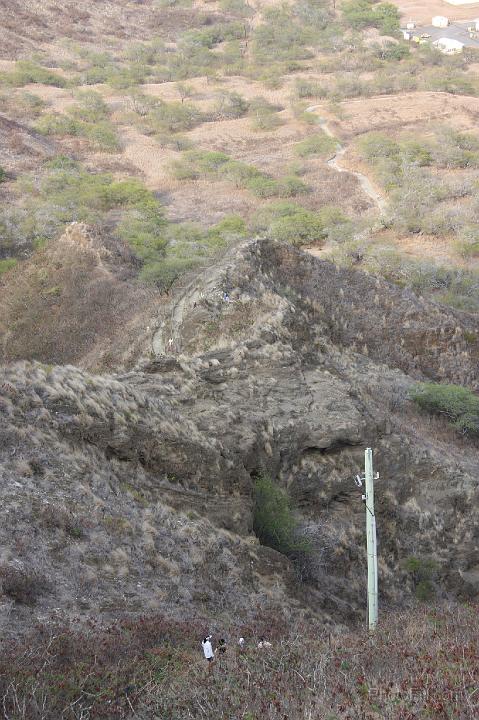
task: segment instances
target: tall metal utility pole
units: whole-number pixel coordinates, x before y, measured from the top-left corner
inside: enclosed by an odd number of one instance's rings
[[[368,626],[370,631],[374,630],[378,621],[378,577],[377,556],[376,523],[374,505],[374,484],[372,451],[370,447],[365,450],[365,488],[366,522],[367,548],[368,590]]]

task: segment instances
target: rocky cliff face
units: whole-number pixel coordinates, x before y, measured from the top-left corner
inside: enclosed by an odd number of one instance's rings
[[[476,450],[469,440],[459,442],[450,430],[419,415],[406,397],[417,379],[434,378],[478,386],[478,346],[472,317],[431,304],[366,275],[342,270],[285,246],[258,240],[231,253],[217,268],[194,281],[166,313],[153,340],[154,354],[130,373],[96,377],[73,367],[15,363],[1,372],[1,440],[2,616],[10,627],[54,611],[70,614],[140,612],[162,607],[173,614],[247,612],[253,607],[275,604],[316,613],[333,622],[351,621],[364,607],[364,509],[352,479],[362,467],[364,447],[373,446],[380,479],[377,485],[381,585],[383,604],[408,603],[413,591],[402,564],[409,555],[433,557],[439,566],[441,592],[470,597],[479,591],[478,527],[473,513],[478,498]],[[301,525],[314,549],[300,577],[287,558],[259,544],[252,531],[252,483],[258,473],[267,474],[288,491],[296,504]]]

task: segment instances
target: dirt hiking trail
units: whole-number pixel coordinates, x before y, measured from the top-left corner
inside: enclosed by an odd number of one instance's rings
[[[339,162],[340,158],[346,153],[348,146],[341,145],[332,131],[324,118],[319,117],[319,124],[326,135],[330,137],[336,141],[338,148],[334,156],[327,161],[327,165],[332,168],[341,173],[345,172],[353,175],[357,178],[362,189],[372,200],[377,207],[381,214],[385,213],[388,209],[388,205],[384,197],[376,190],[367,176],[359,172],[342,167]],[[321,105],[314,105],[307,108],[306,112],[314,113]]]

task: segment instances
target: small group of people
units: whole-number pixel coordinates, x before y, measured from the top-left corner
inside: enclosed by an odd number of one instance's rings
[[[212,635],[208,635],[201,641],[204,657],[208,663],[213,663],[215,659],[215,653],[220,656],[226,654],[227,648],[226,640],[224,638],[220,638],[215,649],[213,648]],[[257,647],[260,649],[267,649],[273,645],[263,637],[260,637]],[[237,644],[238,652],[243,652],[246,648],[246,642],[244,637],[239,637]]]

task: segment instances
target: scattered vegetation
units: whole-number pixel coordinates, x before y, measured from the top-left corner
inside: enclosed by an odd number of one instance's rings
[[[78,103],[68,108],[66,115],[57,113],[44,113],[37,122],[36,129],[43,134],[64,136],[65,135],[84,137],[89,140],[96,149],[108,152],[118,152],[121,146],[117,132],[109,119],[110,110],[99,93],[92,91],[85,91],[78,94]]]
[[[67,87],[68,83],[65,78],[49,69],[45,68],[34,62],[26,60],[18,60],[13,71],[0,73],[0,83],[14,87],[22,87],[28,84],[38,84],[49,85],[62,88]]]
[[[228,216],[208,230],[191,223],[176,224],[167,222],[161,203],[138,179],[115,180],[112,175],[88,172],[80,164],[65,157],[58,157],[48,163],[41,178],[22,177],[18,183],[24,195],[24,206],[5,211],[0,218],[0,230],[5,240],[5,247],[12,245],[23,233],[23,244],[38,247],[61,234],[65,226],[72,222],[84,222],[101,230],[103,235],[114,234],[132,249],[141,264],[140,279],[154,283],[164,290],[182,273],[203,263],[231,242],[245,235],[246,228],[243,220],[236,216]],[[0,267],[4,272],[17,262],[12,258],[3,261]]]
[[[173,162],[172,168],[175,178],[182,180],[190,180],[197,179],[205,175],[217,180],[225,179],[233,183],[236,187],[246,189],[253,193],[257,197],[261,198],[282,197],[292,197],[310,192],[310,188],[296,176],[287,176],[278,180],[271,177],[259,170],[254,166],[234,160],[224,153],[211,151],[191,150],[183,154],[182,158]]]

